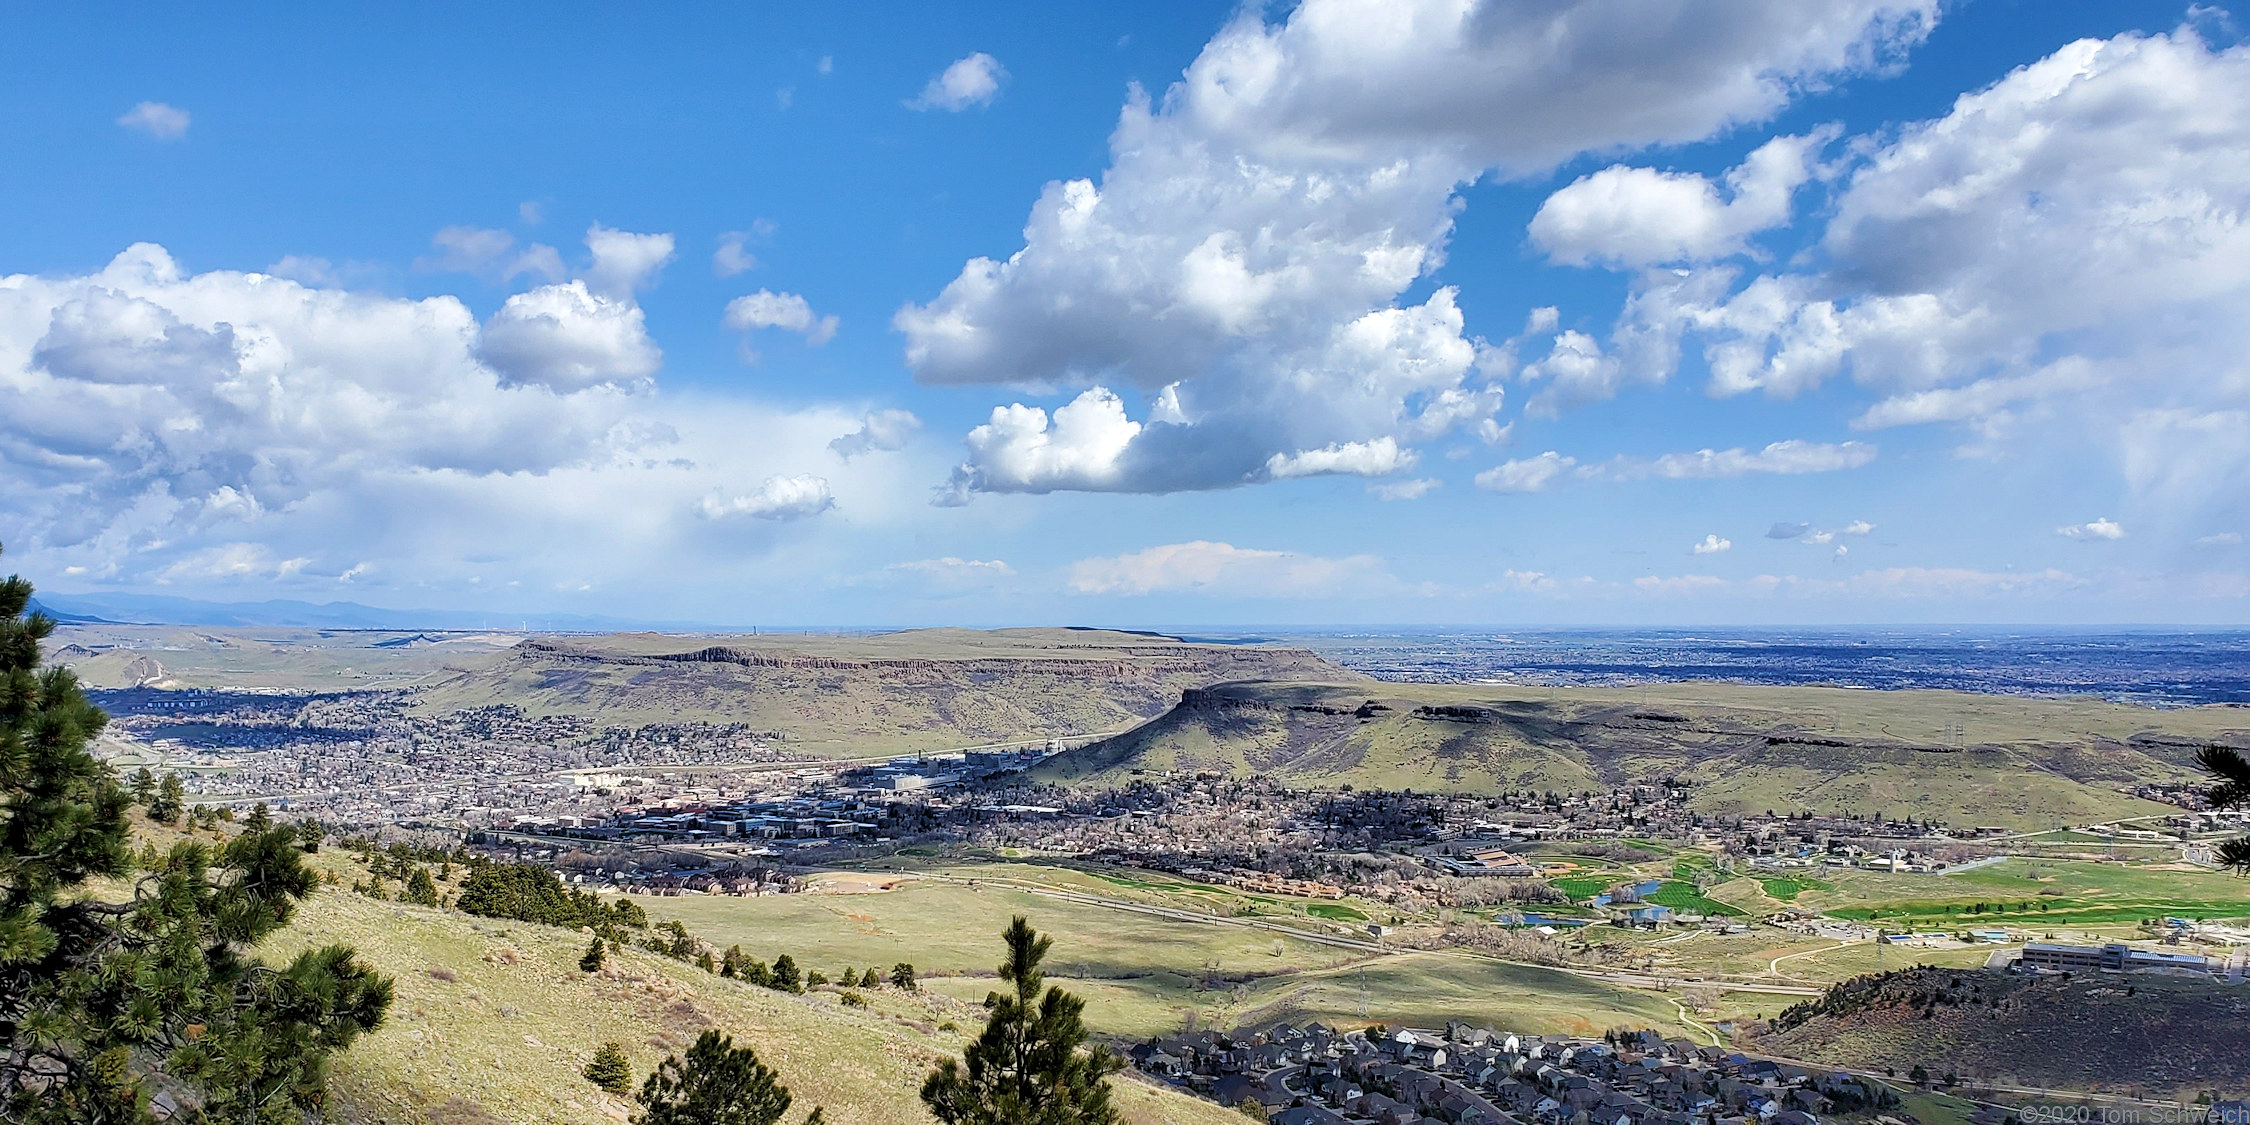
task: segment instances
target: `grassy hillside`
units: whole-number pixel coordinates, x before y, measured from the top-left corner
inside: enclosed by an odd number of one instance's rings
[[[1370,959],[1261,934],[1061,903],[1011,890],[912,880],[888,893],[640,900],[655,919],[681,918],[702,937],[765,958],[787,951],[806,968],[827,971],[911,961],[925,974],[923,991],[870,990],[870,1008],[847,1008],[833,989],[792,996],[718,977],[645,951],[624,950],[596,975],[577,970],[582,933],[380,901],[332,888],[315,896],[265,952],[275,959],[338,940],[397,981],[391,1021],[339,1059],[334,1078],[337,1122],[469,1125],[531,1120],[592,1125],[621,1119],[629,1104],[591,1087],[578,1072],[603,1040],[621,1041],[640,1074],[711,1026],[753,1045],[800,1099],[791,1119],[819,1103],[837,1123],[927,1122],[916,1096],[924,1072],[975,1032],[1008,915],[1023,912],[1057,941],[1049,962],[1059,983],[1088,999],[1087,1021],[1100,1035],[1133,1038],[1175,1030],[1187,1020],[1222,1028],[1286,1020],[1436,1024],[1455,1017],[1509,1029],[1592,1034],[1620,1024],[1680,1031],[1674,1007],[1662,998],[1546,970],[1443,954],[1405,953]],[[1121,1101],[1134,1125],[1214,1125],[1239,1118],[1219,1107],[1127,1077],[1118,1080]],[[321,863],[350,875],[359,868],[346,857],[323,853]]]
[[[1178,706],[1144,727],[1069,753],[1045,767],[1051,780],[1100,785],[1165,771],[1260,772],[1315,783],[1458,792],[1514,787],[1569,791],[1678,776],[1696,782],[1696,807],[1715,813],[1779,810],[1847,810],[2029,828],[2167,811],[2117,792],[2137,782],[2190,780],[2189,754],[2202,741],[2250,742],[2250,714],[2228,706],[2159,711],[2089,700],[1692,684],[1625,689],[1553,689],[1503,686],[1299,682],[1234,683],[1188,694]]]
[[[1972,970],[1916,969],[1842,983],[1805,1009],[1778,1017],[1772,1030],[1755,1038],[1753,1048],[1810,1062],[1904,1072],[1914,1066],[2007,1084],[2141,1094],[2190,1100],[2204,1089],[2236,1094],[2250,1087],[2250,1059],[2238,1030],[2250,1024],[2250,993],[2204,981],[2139,974],[2130,977],[2085,975],[2073,980],[2020,978]]]
[[[798,1099],[789,1121],[822,1104],[831,1122],[870,1125],[931,1121],[918,1101],[919,1082],[936,1059],[957,1050],[981,1022],[980,1010],[939,995],[876,991],[874,1009],[847,1009],[830,993],[791,996],[717,977],[652,954],[626,950],[594,976],[575,968],[586,938],[574,932],[389,903],[331,889],[311,900],[271,952],[284,957],[305,946],[343,940],[396,981],[397,996],[389,1023],[340,1058],[334,1076],[337,1121],[461,1125],[524,1121],[602,1125],[624,1119],[629,1104],[595,1089],[578,1072],[603,1040],[620,1040],[641,1077],[667,1054],[682,1051],[703,1029],[715,1027],[756,1048]],[[1234,1119],[1225,1109],[1127,1079],[1117,1083],[1128,1119],[1140,1125],[1214,1125]],[[817,965],[821,952],[800,944],[796,954]]]
[[[807,749],[849,746],[863,753],[931,749],[1120,729],[1164,712],[1185,689],[1232,680],[1311,675],[1348,678],[1352,675],[1303,650],[1192,644],[1157,636],[1094,630],[1032,629],[983,632],[946,629],[850,638],[817,636],[533,638],[487,659],[461,662],[425,681],[418,704],[446,710],[508,702],[538,713],[577,713],[619,722],[700,719],[744,723]]]
[[[973,1004],[993,986],[994,936],[1018,913],[1058,939],[1050,970],[1089,1000],[1087,1023],[1102,1034],[1134,1038],[1177,1030],[1191,1014],[1203,1026],[1231,1026],[1303,1018],[1391,1022],[1472,1019],[1518,1030],[1577,1033],[1620,1025],[1676,1027],[1676,1011],[1656,997],[1557,972],[1448,955],[1408,954],[1377,957],[1276,936],[1272,932],[1183,921],[1065,901],[983,881],[975,885],[907,877],[882,893],[638,899],[653,919],[679,919],[697,934],[722,945],[740,941],[748,953],[767,958],[784,951],[833,975],[842,965],[883,966],[908,960],[927,976],[925,987]],[[1190,909],[1194,897],[1151,893],[1147,900]],[[989,869],[994,877],[1021,878],[1032,869],[1003,863]],[[959,867],[954,877],[976,875],[977,867]],[[1104,889],[1096,879],[1073,889]]]

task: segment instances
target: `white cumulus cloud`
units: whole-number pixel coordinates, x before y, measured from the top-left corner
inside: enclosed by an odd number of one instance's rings
[[[713,253],[712,268],[714,275],[721,278],[732,277],[757,267],[758,259],[747,247],[747,236],[742,232],[729,232],[721,236]]]
[[[938,592],[957,592],[991,587],[1002,584],[1016,576],[1016,571],[1006,562],[997,559],[983,560],[946,556],[891,564],[885,568],[886,575],[911,577]]]
[[[136,244],[91,274],[0,277],[0,520],[14,564],[87,583],[128,588],[162,582],[191,595],[327,598],[343,580],[372,595],[412,599],[479,580],[574,590],[594,579],[663,571],[684,581],[707,581],[718,560],[759,558],[789,532],[764,520],[697,520],[698,499],[828,458],[828,443],[866,421],[854,412],[816,406],[787,411],[685,391],[654,394],[655,350],[624,306],[577,284],[534,290],[484,328],[461,299],[443,295],[411,300],[245,271],[186,272],[161,246]],[[898,518],[911,467],[898,458],[863,458],[829,472],[831,495],[850,496],[856,523]],[[760,560],[774,574],[793,567]]]
[[[592,292],[582,280],[545,286],[511,296],[487,322],[478,349],[479,357],[514,383],[572,390],[607,383],[629,382],[651,376],[661,364],[661,352],[647,334],[644,313],[635,302]]]
[[[717,519],[735,516],[747,516],[771,520],[794,520],[818,514],[834,507],[835,502],[829,482],[825,478],[808,474],[767,477],[755,491],[730,497],[707,496],[698,508],[706,518]]]
[[[1652,345],[1643,354],[1656,375],[1670,370],[1682,338],[1700,338],[1718,396],[1757,392],[1785,398],[1845,374],[1879,397],[1854,420],[1857,427],[1960,424],[1977,454],[2030,453],[2057,463],[2107,455],[2143,498],[2185,520],[2235,511],[2245,499],[2242,443],[2215,438],[2249,416],[2250,292],[2250,212],[2250,45],[2216,46],[2185,30],[2075,41],[1954,102],[1947,113],[1879,137],[1854,138],[1816,250],[1796,270],[1750,274],[1731,264],[1640,274],[1617,333]]]
[[[835,315],[819,316],[805,298],[798,294],[762,289],[755,293],[732,299],[725,308],[724,320],[727,326],[747,334],[763,329],[778,329],[798,334],[810,346],[819,347],[830,341],[838,330],[839,320]],[[746,337],[743,347],[744,359],[753,361],[757,354],[750,348]]]
[[[1518,376],[1527,382],[1547,381],[1547,385],[1532,397],[1526,408],[1532,415],[1551,418],[1558,416],[1563,407],[1613,397],[1626,373],[1618,358],[1605,353],[1598,340],[1589,334],[1575,330],[1567,330],[1556,334],[1545,357],[1524,367]]]
[[[1266,474],[1275,479],[1334,474],[1366,476],[1383,476],[1411,467],[1416,458],[1411,450],[1402,449],[1394,438],[1386,436],[1366,442],[1335,443],[1319,449],[1272,455],[1266,463]]]
[[[1691,553],[1697,555],[1711,555],[1730,551],[1733,545],[1731,541],[1711,532],[1691,547]]]
[[[1939,12],[1936,0],[1702,0],[1566,0],[1540,5],[1473,5],[1454,0],[1306,0],[1274,24],[1253,7],[1228,24],[1161,98],[1134,93],[1112,134],[1110,167],[1098,178],[1049,183],[1032,209],[1020,248],[1002,258],[976,257],[933,299],[897,312],[909,364],[924,382],[1131,390],[1164,400],[1094,484],[1133,492],[1222,487],[1272,478],[1263,468],[1274,456],[1380,439],[1431,440],[1458,426],[1480,430],[1498,405],[1450,288],[1404,304],[1406,292],[1443,263],[1463,185],[1490,170],[1531,175],[1584,152],[1693,141],[1777,113],[1795,91],[1835,75],[1881,67],[1924,36]],[[972,442],[971,474],[956,477],[956,492],[1009,489],[1018,475],[982,466]],[[1733,202],[1765,188],[1747,172]]]
[[[929,82],[918,96],[905,104],[917,110],[937,109],[957,112],[976,106],[988,105],[996,96],[1007,75],[1000,63],[989,53],[977,52],[953,62]]]
[[[1477,487],[1490,491],[1506,493],[1529,493],[1542,491],[1578,463],[1575,459],[1550,450],[1534,457],[1512,460],[1478,474],[1474,479]]]
[[[1702,175],[1617,165],[1583,177],[1549,196],[1529,224],[1531,242],[1556,262],[1637,267],[1661,263],[1702,261],[1744,252],[1748,236],[1788,223],[1792,193],[1810,179],[1817,147],[1835,135],[1828,131],[1817,135],[1777,137],[1763,144],[1721,179],[1726,189]]]
[[[829,448],[845,460],[868,453],[902,450],[922,424],[918,417],[904,409],[884,409],[871,412],[862,417],[858,430],[838,437],[829,443]]]
[[[1095,491],[1114,490],[1124,481],[1121,460],[1142,425],[1127,418],[1121,399],[1104,388],[1093,388],[1054,412],[1052,420],[1044,409],[1019,403],[994,409],[988,422],[973,429],[966,438],[972,459],[955,470],[953,480],[938,498],[945,503],[964,503],[970,490],[1040,492],[1068,489]]]
[[[118,125],[162,141],[176,140],[184,137],[191,124],[190,112],[161,102],[142,101],[115,120]]]
[[[2126,534],[2124,528],[2118,523],[2104,517],[2083,524],[2067,525],[2056,529],[2056,534],[2071,539],[2088,542],[2122,540]]]
[[[1722,479],[1754,474],[1791,475],[1839,471],[1861,467],[1875,460],[1878,451],[1874,445],[1853,441],[1831,444],[1791,439],[1771,443],[1755,451],[1739,447],[1722,450],[1704,449],[1691,452],[1665,454],[1649,460],[1621,456],[1602,466],[1599,472],[1614,479],[1627,480],[1652,477],[1666,479]]]
[[[611,229],[595,224],[589,228],[584,240],[592,259],[580,276],[591,291],[616,299],[625,299],[651,282],[655,276],[674,256],[675,238],[669,233],[637,233]]]
[[[1384,501],[1409,501],[1419,499],[1442,486],[1442,482],[1434,478],[1421,478],[1370,485],[1370,492]]]

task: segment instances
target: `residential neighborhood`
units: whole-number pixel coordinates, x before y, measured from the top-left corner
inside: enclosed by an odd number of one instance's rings
[[[1817,1125],[1824,1114],[1873,1114],[1895,1106],[1897,1096],[1881,1083],[1840,1071],[1817,1070],[1645,1031],[1615,1031],[1600,1039],[1510,1034],[1453,1021],[1443,1030],[1373,1028],[1346,1032],[1317,1022],[1229,1034],[1208,1031],[1149,1040],[1129,1052],[1142,1073],[1232,1106],[1256,1106],[1276,1125]]]

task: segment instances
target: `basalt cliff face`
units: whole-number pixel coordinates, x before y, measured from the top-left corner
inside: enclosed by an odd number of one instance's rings
[[[623,724],[670,721],[737,722],[796,744],[807,752],[855,756],[1120,731],[1165,712],[1185,692],[1235,680],[1310,678],[1352,680],[1354,675],[1303,649],[1197,644],[1146,635],[1079,630],[1014,630],[983,633],[949,630],[864,637],[772,637],[716,639],[631,637],[533,638],[486,660],[454,666],[423,684],[419,705],[449,709],[512,703],[537,713],[577,713]]]

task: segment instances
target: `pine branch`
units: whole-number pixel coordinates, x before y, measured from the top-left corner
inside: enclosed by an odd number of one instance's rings
[[[2222,842],[2215,850],[2215,856],[2217,863],[2250,874],[2250,837],[2239,837]]]
[[[2236,748],[2218,745],[2207,745],[2197,752],[2197,763],[2202,769],[2218,778],[2220,783],[2207,792],[2206,797],[2214,807],[2223,808],[2250,803],[2250,761]]]

